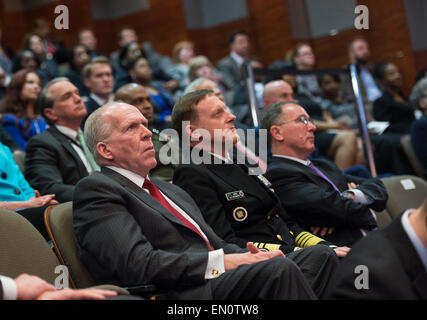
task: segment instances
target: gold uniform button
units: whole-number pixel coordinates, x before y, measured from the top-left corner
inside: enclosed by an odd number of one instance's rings
[[[212,271],[212,275],[215,276],[217,276],[219,274],[219,270],[217,269],[213,269]]]
[[[277,239],[281,241],[282,239],[283,238],[279,235],[277,235]]]

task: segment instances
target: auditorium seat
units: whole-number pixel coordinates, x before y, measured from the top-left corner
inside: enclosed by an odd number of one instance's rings
[[[57,258],[44,238],[34,227],[30,222],[18,213],[0,208],[0,274],[13,278],[15,278],[19,275],[25,273],[37,276],[54,285],[56,280],[62,273],[57,267],[62,264]],[[108,289],[113,290],[123,295],[127,295],[130,293],[116,286],[106,285],[108,286],[97,286],[96,288]]]
[[[18,152],[13,154],[13,158],[15,162],[18,166],[22,174],[24,174],[24,172],[25,166],[24,168],[25,160],[25,152]]]
[[[418,208],[427,197],[427,182],[420,177],[409,175],[399,175],[381,179],[386,187],[389,197],[386,206],[387,211],[393,219],[399,217],[401,213],[410,208]]]
[[[404,151],[405,155],[412,167],[416,175],[425,179],[427,179],[427,168],[425,168],[418,158],[418,157],[415,153],[411,142],[411,138],[409,134],[407,135],[402,136],[401,140],[401,144]]]
[[[52,242],[57,255],[62,264],[67,266],[69,270],[69,276],[71,285],[75,288],[81,288],[95,285],[95,281],[86,268],[80,260],[75,243],[72,216],[72,201],[51,206],[46,209],[44,218],[47,231]],[[145,285],[123,288],[128,292],[132,294],[150,298],[154,298],[153,294],[156,292],[156,287],[149,284]]]

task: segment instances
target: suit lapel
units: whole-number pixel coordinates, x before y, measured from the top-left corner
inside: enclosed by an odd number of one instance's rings
[[[154,210],[158,212],[167,219],[174,223],[179,224],[187,228],[183,223],[170,212],[166,209],[154,198],[130,180],[115,171],[105,167],[102,167],[101,172],[112,178],[120,183],[127,190],[133,194],[144,203],[150,207]],[[171,198],[169,193],[163,192],[173,201],[181,206],[181,203],[176,200]],[[159,188],[162,192],[165,190]]]
[[[271,164],[270,168],[278,168],[282,167],[288,168],[292,168],[296,169],[306,176],[318,186],[326,184],[331,187],[333,186],[324,178],[317,173],[314,169],[310,168],[303,164],[296,161],[280,157],[273,156],[270,160]],[[313,163],[320,171],[332,181],[332,178],[328,176],[328,171],[323,167],[321,163],[317,162]],[[342,188],[341,184],[334,182],[338,188]]]
[[[55,137],[71,156],[75,159],[80,176],[87,176],[88,172],[81,159],[77,153],[72,146],[72,143],[68,137],[63,134],[54,126],[53,126],[48,129],[53,136]]]
[[[401,220],[401,216],[397,217],[385,231],[390,243],[394,248],[402,263],[406,272],[411,280],[414,288],[423,299],[427,299],[427,275],[424,266],[411,242],[402,226]]]

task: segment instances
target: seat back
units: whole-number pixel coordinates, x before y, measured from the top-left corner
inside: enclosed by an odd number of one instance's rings
[[[410,135],[406,135],[402,136],[401,140],[401,144],[404,151],[405,155],[412,167],[416,175],[423,178],[427,178],[426,175],[427,170],[420,161],[413,148]]]
[[[18,213],[0,208],[0,274],[14,278],[23,273],[26,273],[38,276],[53,285],[58,275],[54,270],[60,263],[52,250],[46,241],[40,233],[30,222]]]
[[[21,151],[22,152],[17,152],[13,153],[13,158],[15,162],[18,166],[22,174],[23,173],[24,175],[25,165],[24,167],[25,161],[25,152]]]
[[[45,210],[45,223],[49,236],[52,241],[56,253],[61,263],[67,266],[69,270],[70,285],[75,288],[84,288],[96,285],[95,281],[81,262],[75,244],[72,216],[72,201],[49,207]]]
[[[380,212],[375,212],[376,218],[377,223],[378,227],[384,227],[389,224],[393,220],[391,216],[387,211],[388,210],[384,210]]]
[[[397,218],[401,213],[410,208],[418,208],[427,197],[427,182],[420,177],[408,175],[400,175],[398,176],[394,176],[381,179],[386,187],[389,197],[386,206],[387,211],[393,219]]]

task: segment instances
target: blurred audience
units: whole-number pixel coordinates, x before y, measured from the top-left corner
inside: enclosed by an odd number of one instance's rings
[[[2,117],[1,121],[4,128],[19,146],[24,150],[30,138],[42,132],[46,129],[46,123],[44,119],[41,115],[36,102],[41,89],[40,77],[31,69],[24,69],[12,74],[11,82],[7,88],[5,96],[2,105]]]
[[[383,89],[383,93],[381,97],[375,100],[373,108],[373,117],[378,121],[388,121],[390,125],[385,132],[394,133],[409,133],[411,123],[415,118],[414,113],[414,109],[410,103],[409,99],[404,94],[402,90],[402,78],[397,66],[391,63],[383,62],[376,65],[374,71],[374,75],[381,85]]]

